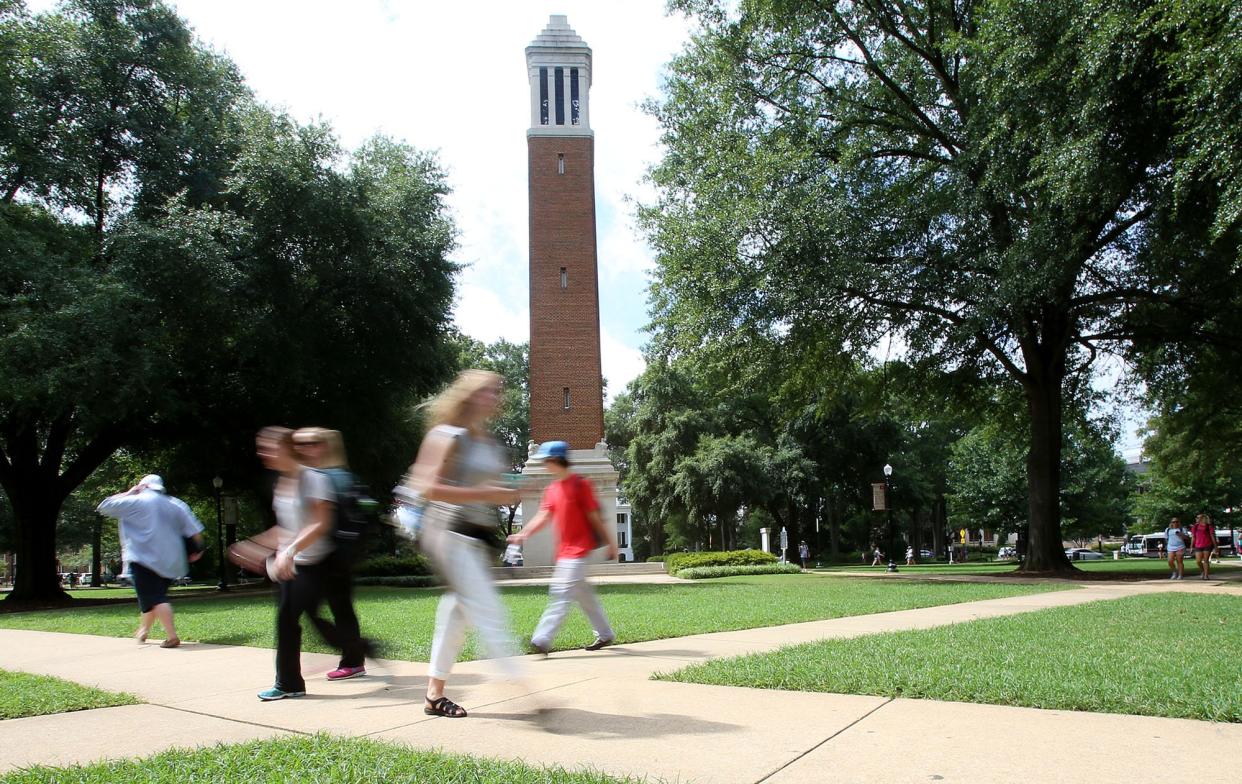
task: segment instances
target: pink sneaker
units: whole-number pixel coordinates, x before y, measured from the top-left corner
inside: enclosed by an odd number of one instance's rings
[[[356,667],[341,667],[328,673],[326,678],[332,681],[348,679],[360,676],[364,676],[366,673],[364,665]]]

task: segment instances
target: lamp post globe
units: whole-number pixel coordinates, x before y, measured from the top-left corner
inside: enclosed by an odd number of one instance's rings
[[[883,472],[885,479],[885,503],[888,519],[888,559],[887,572],[897,572],[898,569],[894,560],[895,532],[891,496],[891,486],[890,481],[893,471],[892,464],[886,463],[883,468]]]

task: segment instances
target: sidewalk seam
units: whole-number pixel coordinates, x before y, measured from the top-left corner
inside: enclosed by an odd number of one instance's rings
[[[192,710],[159,703],[148,702],[147,704],[189,714],[218,719],[223,721],[242,724],[305,736],[310,736],[314,733],[279,726],[214,714],[208,712]]]
[[[896,697],[891,697],[813,746],[754,782],[754,784],[762,784],[784,770],[820,748],[824,745],[865,720],[879,710],[895,701]]]

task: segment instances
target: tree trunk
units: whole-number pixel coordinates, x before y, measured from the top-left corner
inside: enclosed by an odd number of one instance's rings
[[[1031,356],[1036,352],[1027,352],[1027,377],[1024,385],[1030,421],[1030,444],[1027,460],[1027,470],[1029,487],[1028,552],[1022,571],[1039,573],[1076,571],[1065,556],[1061,531],[1059,492],[1061,485],[1063,359],[1050,361],[1042,356]]]
[[[914,557],[917,562],[921,548],[921,536],[922,510],[916,507],[911,513],[909,546],[913,549]]]
[[[835,561],[840,556],[840,523],[841,515],[835,504],[831,504],[828,508],[830,532],[830,541],[831,553]]]
[[[10,497],[16,522],[16,570],[14,587],[8,598],[13,601],[69,599],[68,594],[61,588],[56,562],[56,543],[55,528],[63,500],[30,492],[31,497],[22,498],[23,492]]]
[[[100,587],[102,583],[101,540],[102,536],[102,521],[97,513],[96,514],[93,527],[92,546],[92,559],[91,580],[90,585],[93,587]]]
[[[933,503],[931,524],[932,528],[932,541],[933,545],[932,550],[938,556],[943,553],[947,556],[945,536],[945,523],[943,515],[943,498],[938,498]]]

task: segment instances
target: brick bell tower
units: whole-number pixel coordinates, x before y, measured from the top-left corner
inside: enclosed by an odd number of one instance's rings
[[[594,179],[594,140],[589,121],[589,92],[592,79],[592,51],[568,25],[566,16],[552,15],[549,24],[525,50],[531,98],[531,125],[527,132],[529,177],[531,432],[534,441],[565,440],[572,449],[593,449],[603,438],[603,390],[601,366]]]
[[[547,26],[525,50],[531,112],[528,142],[530,273],[530,410],[532,445],[554,439],[568,442],[573,469],[593,482],[605,523],[616,524],[617,475],[604,444],[603,393],[597,263],[594,176],[594,136],[589,121],[592,51],[561,15],[552,15]],[[524,468],[523,520],[533,519],[550,478],[543,466],[530,460]],[[554,538],[550,527],[527,542],[524,549],[525,564],[533,566],[552,564]]]

